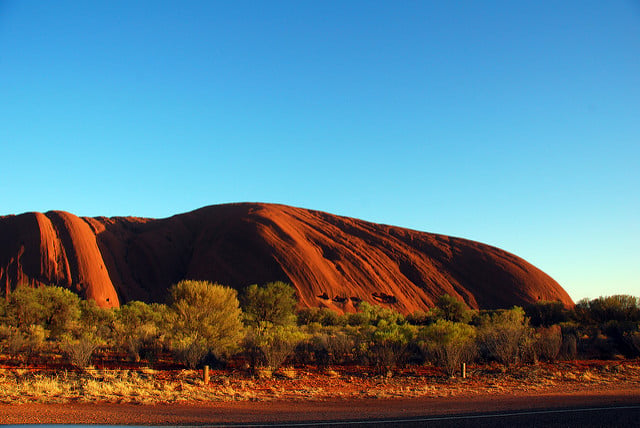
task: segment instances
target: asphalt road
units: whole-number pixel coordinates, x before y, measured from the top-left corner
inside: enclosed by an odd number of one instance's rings
[[[229,402],[203,404],[141,405],[90,403],[0,405],[0,424],[93,424],[167,426],[253,426],[330,427],[501,427],[640,427],[640,390],[626,390],[583,394],[559,394],[516,396],[510,394],[473,397],[374,400],[297,401]]]
[[[315,427],[347,428],[406,427],[404,428],[423,427],[445,428],[452,427],[460,428],[507,427],[511,428],[548,427],[552,428],[569,427],[589,428],[602,427],[640,427],[640,405],[635,406],[555,409],[531,411],[456,415],[429,417],[401,418],[382,420],[345,421],[312,423],[298,422],[276,426],[316,428]]]
[[[544,409],[533,411],[523,411],[440,416],[433,416],[402,418],[394,418],[383,420],[367,420],[307,422],[302,421],[280,424],[249,424],[237,425],[233,424],[215,425],[207,425],[215,427],[241,426],[254,427],[271,427],[275,426],[290,427],[309,427],[351,428],[402,427],[406,428],[421,427],[434,427],[441,428],[454,427],[458,428],[509,427],[525,428],[534,427],[581,427],[640,427],[640,404],[630,406],[598,407],[555,409]],[[50,426],[79,428],[84,425],[48,425]],[[23,428],[32,427],[41,427],[41,425],[6,425]],[[94,428],[97,425],[85,425]]]

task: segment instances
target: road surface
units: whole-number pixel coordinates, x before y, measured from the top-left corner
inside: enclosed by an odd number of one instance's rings
[[[36,404],[0,405],[0,421],[5,424],[101,424],[144,425],[207,425],[211,426],[288,424],[289,426],[376,427],[404,426],[409,427],[558,427],[640,427],[640,391],[626,390],[607,393],[562,395],[558,394],[513,396],[509,395],[492,395],[476,397],[401,399],[374,399],[318,401],[295,401],[230,402],[201,404],[141,405],[98,404]]]

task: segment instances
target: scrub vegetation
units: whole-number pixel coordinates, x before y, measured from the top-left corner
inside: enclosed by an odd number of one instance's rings
[[[241,382],[294,378],[304,372],[330,378],[348,370],[389,379],[408,370],[428,369],[447,379],[459,376],[462,363],[475,367],[476,374],[484,367],[501,367],[501,373],[521,372],[528,366],[532,372],[541,365],[559,361],[594,360],[620,361],[640,356],[640,303],[637,297],[621,295],[581,301],[569,310],[558,302],[541,302],[525,307],[487,311],[471,310],[451,296],[442,296],[431,310],[406,316],[384,307],[361,301],[355,313],[340,314],[324,308],[297,310],[294,288],[282,282],[248,286],[239,296],[234,289],[210,282],[186,280],[172,286],[167,304],[150,304],[134,301],[115,309],[101,309],[91,300],[82,300],[71,291],[58,287],[19,287],[0,302],[0,382],[5,390],[27,397],[38,395],[37,390],[50,397],[92,397],[97,400],[114,401],[126,391],[138,391],[141,402],[178,401],[185,399],[213,399],[218,395],[252,400],[251,388],[221,393],[230,383],[224,377]],[[218,389],[197,392],[205,385],[197,373],[205,364],[218,372]]]

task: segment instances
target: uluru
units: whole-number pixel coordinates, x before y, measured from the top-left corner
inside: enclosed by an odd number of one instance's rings
[[[67,287],[105,307],[114,307],[132,300],[165,302],[170,285],[184,279],[209,280],[241,290],[251,284],[284,281],[295,286],[300,307],[326,307],[340,311],[353,311],[358,302],[367,301],[407,313],[432,307],[439,296],[448,294],[464,301],[470,308],[491,309],[554,300],[573,306],[571,298],[555,280],[522,258],[492,246],[464,239],[369,222],[291,206],[261,203],[237,203],[211,206],[163,219],[127,217],[79,217],[66,212],[29,213],[0,217],[0,285],[5,295],[19,285],[57,285]]]

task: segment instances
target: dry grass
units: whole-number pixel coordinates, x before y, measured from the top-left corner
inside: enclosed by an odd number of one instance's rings
[[[566,363],[513,367],[507,371],[491,366],[469,367],[467,379],[445,377],[434,368],[408,369],[390,378],[341,368],[324,372],[284,369],[270,379],[249,376],[242,372],[212,372],[210,384],[204,386],[201,370],[168,370],[158,371],[150,369],[122,370],[88,369],[83,371],[37,371],[25,369],[0,369],[0,403],[56,403],[79,402],[130,403],[148,404],[227,401],[234,400],[249,401],[281,399],[294,400],[312,400],[361,398],[376,399],[399,397],[447,397],[489,394],[588,391],[609,388],[612,382],[619,386],[634,389],[640,388],[640,364],[631,361],[624,364],[609,365],[600,363],[591,365]]]
[[[60,373],[44,372],[32,372],[24,369],[8,370],[0,370],[0,403],[54,403],[77,402],[137,403],[142,404],[214,401],[240,399],[252,399],[251,390],[237,391],[231,386],[204,385],[199,372],[186,370],[172,373],[158,372],[150,369],[136,370],[103,370],[89,369],[82,372],[64,372]]]

